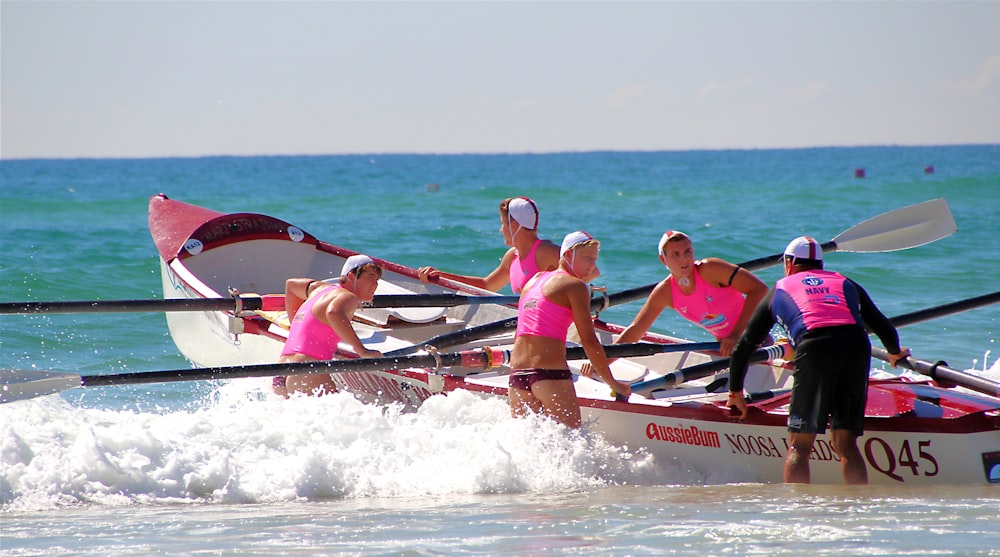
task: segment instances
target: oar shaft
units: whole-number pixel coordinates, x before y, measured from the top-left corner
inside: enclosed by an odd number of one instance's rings
[[[435,346],[439,349],[444,349],[471,341],[502,333],[517,327],[517,316],[458,331],[443,334],[428,340],[420,345],[397,350],[389,354],[394,355],[402,355],[415,353],[425,345]],[[612,307],[648,297],[658,283],[637,287],[608,295],[607,298],[600,296],[591,299],[591,311],[598,311],[606,307]],[[755,270],[779,263],[783,255],[777,254],[742,263],[739,265],[750,270]],[[825,250],[833,241],[823,245]]]
[[[442,334],[427,340],[420,344],[399,349],[386,353],[387,356],[402,356],[415,353],[421,350],[426,346],[432,346],[439,350],[447,349],[454,346],[500,334],[506,331],[516,329],[517,325],[517,316],[457,331]]]
[[[901,315],[891,319],[892,323],[897,327],[901,327],[976,308],[1000,302],[1000,291],[954,302]]]
[[[751,260],[740,264],[740,266],[750,271],[754,271],[777,265],[782,263],[783,253],[778,253]],[[837,250],[837,243],[832,240],[821,244],[822,251],[826,253]]]
[[[489,369],[508,363],[510,355],[508,350],[484,348],[453,353],[427,354],[398,357],[389,356],[378,358],[292,363],[284,363],[168,370],[84,376],[33,371],[10,371],[8,389],[0,394],[0,403],[58,392],[79,386],[86,387],[158,383],[203,380],[219,380],[293,374],[344,373],[413,368],[435,368],[456,367]],[[634,356],[688,350],[710,350],[718,348],[718,342],[665,344],[639,343],[605,347],[611,357]],[[570,359],[583,359],[585,355],[582,348],[569,348]]]
[[[646,356],[664,353],[695,351],[708,351],[719,350],[720,342],[702,342],[700,343],[674,343],[670,344],[648,343],[636,343],[604,346],[605,353],[608,358],[614,358]],[[567,360],[583,360],[588,358],[583,347],[573,347],[567,349]]]
[[[445,293],[443,294],[405,294],[375,295],[373,302],[363,302],[361,307],[374,308],[434,307],[451,307],[465,305],[495,304],[504,305],[517,304],[520,296],[475,296]]]
[[[475,368],[489,365],[498,366],[507,362],[508,353],[501,350],[470,350],[455,353],[412,355],[413,356],[289,363],[264,364],[224,367],[214,367],[82,376],[82,386],[99,386],[155,383],[200,380],[216,380],[240,378],[269,377],[277,375],[366,372],[417,367],[429,368],[462,366]]]
[[[942,383],[950,383],[992,396],[1000,398],[1000,384],[984,378],[948,367],[947,362],[930,362],[910,357],[900,361],[898,365],[927,376]],[[890,361],[888,353],[883,349],[872,347],[872,356],[884,361]]]
[[[900,327],[1000,302],[1000,291],[909,313],[891,318],[895,326]],[[633,385],[633,391],[638,392],[677,385],[684,382],[706,377],[729,366],[730,357],[716,361],[684,368],[670,373],[662,377]],[[766,351],[775,347],[771,346],[764,349],[759,349],[751,355],[750,363],[772,359],[779,356],[767,356]],[[953,382],[965,385],[958,381],[964,381],[964,376],[975,377],[961,372],[955,372],[962,375],[954,376],[959,380],[949,379]],[[978,384],[970,379],[969,384]],[[970,389],[981,390],[970,385]],[[978,387],[985,386],[979,382]]]
[[[659,283],[653,283],[607,295],[606,306],[611,307],[647,298]],[[781,262],[782,254],[771,255],[739,263],[739,266],[750,271],[754,271],[776,265]],[[591,311],[599,311],[605,306],[605,297],[594,297],[591,302]],[[823,244],[824,251],[835,248],[833,241]]]
[[[0,303],[0,314],[110,313],[115,312],[170,312],[193,311],[237,311],[239,302],[233,298],[179,298],[177,299],[145,300],[108,300],[33,302],[14,302]],[[262,308],[261,297],[240,297],[240,310],[257,310]]]
[[[690,381],[710,376],[728,367],[730,363],[730,357],[718,360],[696,365],[680,369],[657,378],[637,383],[632,386],[632,392],[641,394],[657,389],[675,386]],[[780,344],[758,349],[751,354],[749,362],[754,363],[773,360],[779,358],[786,358],[791,356],[790,346],[786,344]]]
[[[263,299],[259,296],[240,296],[236,298],[193,298],[138,300],[43,301],[15,302],[0,302],[0,314],[36,314],[148,312],[164,312],[243,311],[263,310]],[[518,303],[519,296],[475,296],[446,293],[437,294],[376,295],[373,301],[363,303],[362,307],[375,308],[430,307],[449,307],[465,305],[495,304],[508,305]]]
[[[844,231],[835,238],[820,245],[823,252],[846,251],[862,253],[892,251],[914,247],[935,241],[953,233],[958,230],[945,200],[941,198],[889,211],[871,218]],[[659,283],[653,283],[608,296],[608,305],[612,306],[646,298]],[[752,272],[782,263],[783,253],[778,253],[743,262],[740,266]],[[604,298],[596,298],[592,303],[592,310],[602,309]]]

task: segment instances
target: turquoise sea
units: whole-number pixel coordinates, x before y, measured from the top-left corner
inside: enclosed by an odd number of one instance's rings
[[[548,423],[509,419],[502,403],[450,397],[410,414],[360,404],[347,395],[283,402],[265,399],[259,383],[201,384],[83,389],[0,407],[0,555],[712,555],[735,554],[1000,555],[1000,490],[954,486],[930,489],[736,484],[623,452],[586,434],[569,435]],[[612,292],[659,281],[666,272],[656,259],[656,241],[665,229],[685,230],[695,241],[696,254],[738,262],[780,252],[789,240],[804,233],[825,241],[867,218],[908,205],[944,196],[958,224],[958,233],[932,244],[888,254],[829,253],[826,264],[860,282],[889,317],[995,291],[1000,284],[1000,145],[977,146],[873,147],[778,150],[462,155],[380,155],[237,157],[130,160],[7,160],[0,162],[0,302],[162,298],[157,255],[146,226],[147,199],[157,194],[226,212],[258,212],[281,218],[329,242],[405,264],[481,275],[493,268],[503,251],[496,206],[505,196],[528,195],[541,207],[541,235],[557,241],[572,230],[584,229],[602,241],[600,284]],[[163,314],[0,315],[0,364],[4,369],[27,368],[92,374],[189,367],[170,340]],[[1000,306],[991,306],[902,328],[901,339],[918,358],[998,377]],[[668,311],[654,329],[696,341],[708,336]],[[604,320],[627,324],[641,304],[637,301],[603,312]],[[779,268],[758,273],[772,284]]]

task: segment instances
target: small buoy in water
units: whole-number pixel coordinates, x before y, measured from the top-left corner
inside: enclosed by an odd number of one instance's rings
[[[854,171],[854,177],[857,178],[865,178],[866,176],[866,172],[864,168],[856,168]]]
[[[425,191],[430,192],[438,192],[439,190],[439,185],[435,183],[429,183],[425,185]]]
[[[928,165],[924,167],[924,173],[927,174],[932,174],[936,171],[935,170],[933,165]]]

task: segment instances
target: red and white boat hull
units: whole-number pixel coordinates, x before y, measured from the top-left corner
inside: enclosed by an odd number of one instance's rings
[[[586,427],[603,435],[609,442],[654,455],[660,462],[676,462],[703,475],[706,481],[780,482],[787,449],[785,427],[791,372],[781,365],[754,365],[746,381],[750,392],[777,391],[752,404],[749,418],[741,423],[723,406],[726,392],[709,392],[712,376],[654,393],[652,399],[635,393],[628,401],[615,401],[604,383],[575,375],[576,388]],[[344,259],[355,252],[320,241],[292,225],[267,216],[243,213],[228,215],[161,197],[150,199],[150,230],[161,256],[165,298],[228,298],[230,290],[267,295],[283,293],[285,279],[293,277],[325,278],[337,275]],[[874,484],[1000,484],[1000,399],[923,382],[871,380],[864,435],[859,442]],[[170,333],[181,352],[198,366],[230,366],[276,362],[287,334],[282,327],[257,315],[220,311],[167,313]],[[337,386],[368,402],[401,404],[414,409],[430,397],[461,389],[489,397],[507,396],[507,369],[488,371],[455,367],[442,370],[420,368],[332,374]],[[422,343],[435,336],[517,316],[515,307],[483,304],[440,308],[440,318],[407,320],[406,312],[359,312],[355,329],[367,347],[385,352]],[[623,381],[644,380],[717,358],[711,354],[691,351],[617,360],[612,370]],[[382,281],[391,292],[489,294],[459,283],[425,284],[417,280],[416,270],[376,258],[385,270]],[[826,435],[819,437],[810,463],[813,482],[841,483],[840,461]],[[509,350],[513,332],[508,331],[448,348],[456,351],[488,346]],[[621,327],[596,321],[602,342],[610,343]],[[644,340],[656,343],[676,343],[684,340],[650,334]],[[339,355],[351,358],[349,349],[341,349]]]

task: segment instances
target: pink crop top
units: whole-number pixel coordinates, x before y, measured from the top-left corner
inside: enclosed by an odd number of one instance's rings
[[[547,271],[540,273],[538,277],[520,297],[518,315],[518,323],[516,336],[527,335],[543,336],[558,339],[565,343],[569,326],[574,322],[571,308],[559,305],[547,299],[542,292],[543,286],[554,276],[558,273],[566,274],[562,271]]]
[[[309,298],[297,311],[291,325],[287,340],[281,353],[282,356],[301,354],[319,360],[331,360],[341,339],[337,333],[329,326],[317,320],[311,311],[315,303],[323,294],[342,287],[337,283],[322,289]]]
[[[542,240],[539,239],[535,241],[523,263],[516,254],[509,268],[509,277],[512,290],[515,294],[519,294],[526,282],[539,272],[535,254]]]
[[[705,329],[718,339],[724,338],[730,334],[737,323],[745,301],[743,294],[734,287],[718,287],[708,284],[700,275],[696,267],[694,272],[695,288],[691,295],[685,295],[681,290],[676,280],[671,280],[671,289],[673,306],[683,317]]]

